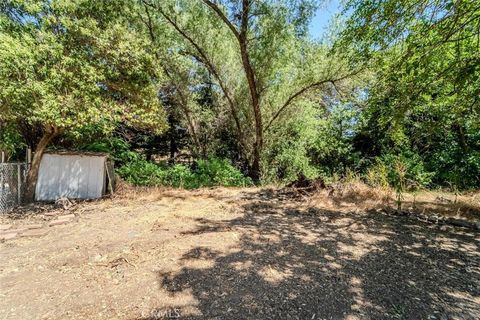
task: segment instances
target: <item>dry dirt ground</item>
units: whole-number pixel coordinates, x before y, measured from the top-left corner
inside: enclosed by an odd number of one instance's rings
[[[49,234],[34,238],[18,238],[0,243],[0,319],[129,319],[133,320],[180,319],[480,319],[480,239],[478,231],[430,224],[406,217],[393,217],[352,204],[348,206],[323,204],[306,197],[293,199],[277,189],[245,189],[218,189],[193,191],[143,190],[112,199],[80,204],[72,210],[76,217],[68,224],[48,227]],[[1,223],[10,222],[16,225],[40,221],[45,218],[43,213],[18,219],[2,218]]]

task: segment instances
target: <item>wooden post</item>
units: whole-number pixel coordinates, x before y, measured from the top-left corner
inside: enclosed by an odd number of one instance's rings
[[[18,204],[21,204],[22,199],[21,188],[22,181],[21,176],[21,163],[17,164],[17,194]]]
[[[0,168],[0,193],[3,193],[4,185],[4,174],[5,174],[4,170],[5,170],[3,165]],[[5,157],[5,152],[3,151],[1,151],[0,162],[0,164],[2,164],[4,163]]]
[[[27,150],[27,154],[26,152],[27,158],[26,160],[27,164],[27,169],[30,166],[32,158],[32,152],[31,148],[28,147]]]

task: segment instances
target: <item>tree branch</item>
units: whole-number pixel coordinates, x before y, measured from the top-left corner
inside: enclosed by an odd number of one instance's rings
[[[231,110],[231,113],[237,128],[240,140],[240,143],[244,145],[244,138],[243,131],[241,125],[234,102],[229,93],[227,89],[215,67],[204,50],[195,42],[193,38],[188,35],[185,31],[181,29],[179,25],[159,7],[157,7],[145,0],[142,0],[144,4],[153,8],[157,10],[168,23],[184,38],[196,49],[199,54],[199,61],[203,63],[212,75],[216,78],[223,93],[228,102],[228,104]]]
[[[216,4],[209,0],[202,0],[205,4],[211,8],[221,19],[228,27],[232,32],[236,38],[240,41],[240,34],[238,30],[237,29],[227,17],[217,4]]]
[[[269,122],[265,128],[265,132],[269,130],[273,123],[280,115],[283,111],[289,107],[296,98],[302,95],[306,92],[314,88],[319,87],[325,84],[330,83],[336,88],[336,82],[346,79],[360,72],[360,70],[355,72],[341,77],[336,79],[329,79],[316,82],[304,87],[291,95],[283,105],[275,114]]]

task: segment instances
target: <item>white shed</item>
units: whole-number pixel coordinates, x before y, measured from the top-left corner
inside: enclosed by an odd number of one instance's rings
[[[108,155],[101,153],[87,153],[59,152],[57,153],[47,153],[43,155],[40,165],[35,195],[36,201],[54,201],[61,198],[78,199],[95,199],[101,197],[113,189],[113,167],[108,160]]]

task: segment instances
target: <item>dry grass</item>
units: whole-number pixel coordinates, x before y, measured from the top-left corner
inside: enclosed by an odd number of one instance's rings
[[[345,212],[350,211],[364,211],[391,208],[396,208],[395,192],[388,188],[372,187],[360,181],[353,181],[345,183],[337,183],[332,185],[333,189],[328,189],[320,190],[314,194],[309,199],[309,204],[314,205],[328,209],[341,210]],[[433,214],[479,221],[480,219],[480,192],[469,192],[457,194],[441,190],[435,191],[424,190],[416,193],[407,193],[403,194],[402,208],[407,211],[416,212],[424,214]]]
[[[364,211],[372,209],[383,209],[392,205],[393,193],[390,189],[373,188],[361,182],[340,183],[333,184],[331,189],[329,188],[323,190],[319,190],[309,197],[309,205],[311,205],[330,210],[339,210],[343,212],[355,212]]]
[[[404,203],[408,207],[420,212],[432,212],[448,216],[464,218],[471,220],[480,220],[480,192],[469,192],[457,194],[440,190],[436,191],[430,191],[426,190],[415,194],[410,193],[405,195]]]

